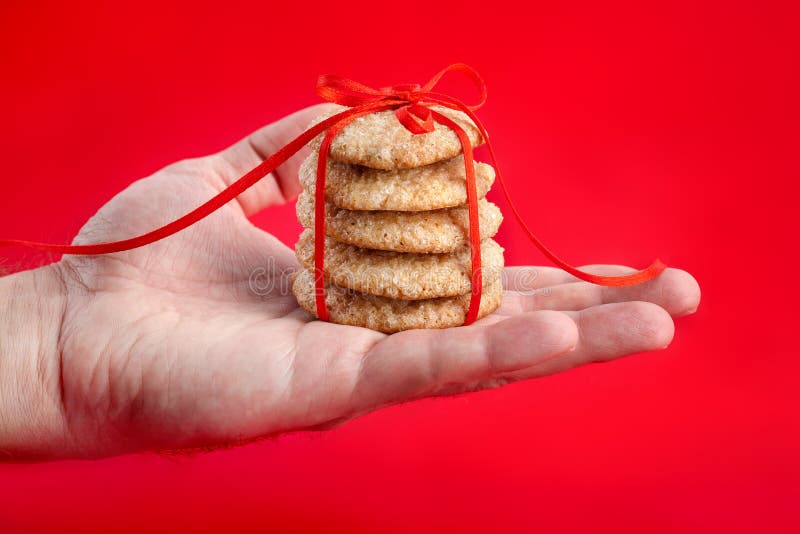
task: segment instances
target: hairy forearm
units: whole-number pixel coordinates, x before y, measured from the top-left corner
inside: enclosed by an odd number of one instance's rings
[[[0,460],[51,457],[69,444],[66,422],[61,403],[60,372],[58,342],[59,328],[66,298],[62,280],[55,265],[0,278]]]

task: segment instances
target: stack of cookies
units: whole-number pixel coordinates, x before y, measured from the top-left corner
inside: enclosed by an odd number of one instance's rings
[[[330,321],[389,333],[416,328],[444,328],[463,324],[469,307],[472,275],[464,160],[457,135],[438,123],[432,133],[413,135],[400,124],[392,111],[381,111],[354,119],[333,141],[327,167],[325,261],[326,299]],[[497,309],[502,298],[503,250],[493,239],[503,218],[498,208],[484,198],[495,178],[494,169],[486,163],[474,163],[479,201],[483,289],[479,318]],[[304,189],[297,202],[297,216],[305,228],[296,246],[296,256],[304,269],[295,275],[292,289],[301,307],[316,316],[314,273],[314,195],[320,138],[312,144],[312,153],[300,167],[300,182]],[[474,147],[483,142],[477,128],[465,114],[445,108],[434,108],[458,123],[467,133]]]

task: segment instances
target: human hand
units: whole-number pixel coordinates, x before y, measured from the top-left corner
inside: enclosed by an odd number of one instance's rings
[[[327,428],[378,408],[418,398],[475,390],[562,371],[578,365],[667,347],[674,333],[672,317],[690,314],[698,307],[700,293],[696,281],[684,271],[668,269],[658,279],[630,288],[605,288],[581,282],[555,268],[519,267],[506,269],[504,303],[498,311],[470,326],[441,330],[412,330],[388,336],[371,330],[317,321],[299,308],[290,290],[289,273],[299,268],[293,251],[246,219],[255,212],[291,200],[301,191],[296,174],[305,150],[228,205],[174,237],[131,251],[101,256],[67,256],[47,270],[62,288],[51,346],[38,349],[40,385],[58,406],[61,439],[29,448],[44,457],[95,457],[145,450],[205,447],[241,442],[290,431]],[[74,241],[80,244],[113,241],[144,233],[176,218],[204,202],[302,131],[323,105],[301,111],[259,131],[219,154],[176,163],[134,184],[114,198],[87,223]],[[587,270],[617,276],[634,270],[622,267],[597,266]],[[252,273],[259,272],[259,291],[253,289]],[[10,448],[26,453],[25,444]]]

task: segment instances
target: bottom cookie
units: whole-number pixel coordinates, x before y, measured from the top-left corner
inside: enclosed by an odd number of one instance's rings
[[[392,333],[410,329],[431,328],[447,328],[463,325],[469,306],[470,294],[451,297],[416,300],[398,300],[360,293],[326,282],[326,301],[331,322],[368,328],[386,333]],[[300,306],[316,317],[314,276],[311,270],[306,269],[296,274],[293,283],[293,292]],[[502,284],[499,280],[484,286],[478,318],[482,318],[498,308],[502,300]]]

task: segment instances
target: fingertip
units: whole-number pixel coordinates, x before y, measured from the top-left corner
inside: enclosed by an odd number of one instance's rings
[[[691,274],[686,271],[678,269],[669,269],[668,272],[672,280],[672,291],[673,315],[679,317],[694,314],[698,308],[701,300],[701,289],[697,280]]]
[[[643,302],[630,302],[625,304],[627,311],[627,320],[621,323],[622,327],[633,332],[633,339],[636,351],[641,352],[666,349],[671,343],[674,337],[675,329],[673,319],[669,312],[660,306],[652,303]]]
[[[661,307],[655,306],[657,309],[656,313],[660,314],[659,325],[654,336],[654,341],[653,345],[657,348],[662,350],[668,348],[674,339],[675,331],[675,325],[671,315]]]

